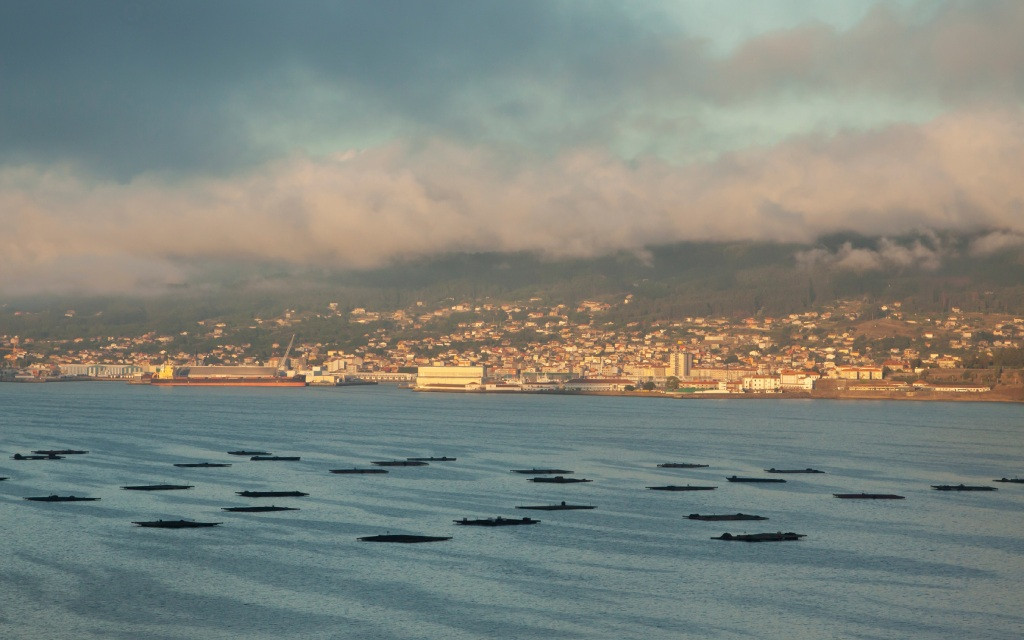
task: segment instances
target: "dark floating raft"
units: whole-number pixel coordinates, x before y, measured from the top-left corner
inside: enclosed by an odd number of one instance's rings
[[[545,483],[565,484],[572,483],[576,483],[593,482],[589,479],[579,478],[568,478],[558,475],[560,476],[549,477],[543,476],[530,478],[530,482]]]
[[[886,499],[890,500],[905,499],[905,496],[894,494],[866,493],[834,493],[834,497],[841,499]]]
[[[764,470],[769,473],[784,474],[820,474],[825,472],[820,470],[811,468],[799,469],[776,469],[775,467]]]
[[[249,506],[245,507],[225,507],[221,509],[230,512],[256,513],[295,510],[299,510],[298,508],[292,507],[268,506]]]
[[[226,452],[230,455],[243,456],[272,455],[270,452],[253,450],[236,450]]]
[[[514,469],[510,472],[516,473],[534,475],[566,475],[574,473],[570,470],[556,469],[533,468],[535,469]]]
[[[55,449],[53,450],[35,450],[31,453],[48,456],[55,455],[80,455],[90,453],[86,450],[60,449]]]
[[[390,472],[386,469],[368,468],[354,468],[350,469],[331,469],[329,473],[338,474],[386,474]]]
[[[386,534],[379,535],[359,537],[358,541],[373,542],[402,543],[420,543],[450,540],[451,536],[433,536],[402,534]]]
[[[427,462],[420,460],[392,460],[390,461],[372,461],[371,464],[382,466],[428,466]]]
[[[694,513],[687,516],[688,519],[706,521],[755,521],[766,520],[769,518],[762,516],[745,514],[741,513],[733,514],[711,514],[703,515]]]
[[[240,491],[236,492],[237,495],[245,497],[297,497],[308,496],[308,493],[297,491],[250,491]]]
[[[218,463],[205,462],[201,463],[174,463],[174,466],[178,467],[189,468],[205,468],[226,467],[230,467],[232,463]]]
[[[298,461],[302,458],[299,456],[285,456],[263,455],[255,455],[250,457],[250,461]]]
[[[144,485],[124,486],[120,487],[125,490],[152,491],[179,490],[185,490],[193,488],[193,485],[154,484],[156,485]]]
[[[646,489],[662,491],[698,491],[713,490],[717,488],[716,486],[702,486],[686,485],[682,486],[678,485],[667,485],[663,486],[648,486]]]
[[[454,457],[440,456],[442,457],[413,457],[407,458],[408,461],[417,462],[430,462],[437,461],[441,462],[448,461],[455,461],[458,459]]]
[[[27,455],[16,453],[10,457],[14,460],[57,460],[64,459],[64,456],[53,454],[33,454]]]
[[[67,496],[52,495],[48,496],[39,496],[25,497],[24,500],[43,502],[67,502],[90,501],[94,501],[99,500],[99,498],[85,497],[80,497],[71,495]]]
[[[958,484],[960,485],[932,485],[932,488],[942,491],[996,491],[997,488],[988,486],[970,485]]]
[[[141,527],[158,528],[199,528],[216,526],[222,524],[219,522],[201,522],[182,520],[168,521],[159,520],[155,521],[133,521],[133,523]]]
[[[578,510],[593,509],[597,507],[590,505],[580,505],[568,504],[564,501],[559,504],[553,505],[518,506],[514,507],[518,509],[541,510],[551,511],[562,510]]]
[[[1009,483],[1013,483],[1024,484],[1024,478],[1008,478],[1004,477],[1002,478],[993,480],[994,482]]]
[[[788,482],[784,479],[780,478],[743,477],[733,475],[726,478],[729,482],[744,483],[783,483]]]
[[[662,468],[682,468],[686,469],[699,468],[706,468],[710,466],[706,464],[688,463],[661,463],[656,466]]]
[[[778,541],[796,541],[806,536],[806,534],[799,534],[792,532],[774,532],[750,534],[731,534],[727,532],[720,536],[711,538],[717,540],[753,542]]]
[[[463,518],[460,520],[454,520],[453,522],[458,525],[475,526],[487,526],[491,527],[504,526],[529,525],[541,523],[538,520],[526,517],[520,519],[516,518],[505,518],[500,516],[495,518],[477,519],[471,519]]]

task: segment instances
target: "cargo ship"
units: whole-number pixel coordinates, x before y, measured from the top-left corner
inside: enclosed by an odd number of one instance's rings
[[[307,385],[305,377],[300,375],[290,376],[278,375],[274,367],[197,366],[176,368],[165,366],[149,379],[149,384],[159,386],[236,386],[259,387],[302,387]]]
[[[225,386],[266,387],[301,387],[308,386],[304,375],[286,375],[285,368],[294,340],[293,335],[278,367],[270,366],[213,366],[191,365],[176,368],[168,364],[161,367],[157,373],[147,378],[149,384],[160,386],[184,386],[207,387],[212,386],[221,387]]]

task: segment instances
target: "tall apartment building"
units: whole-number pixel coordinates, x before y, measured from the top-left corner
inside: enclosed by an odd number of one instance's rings
[[[690,378],[693,359],[693,354],[684,350],[678,350],[670,354],[669,366],[666,372],[666,376],[674,376],[680,380],[684,380]]]

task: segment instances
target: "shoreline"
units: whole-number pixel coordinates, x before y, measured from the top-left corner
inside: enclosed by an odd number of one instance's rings
[[[676,393],[661,391],[571,391],[558,390],[522,391],[503,390],[499,391],[479,390],[412,388],[414,392],[427,393],[514,395],[522,394],[531,395],[632,397],[684,400],[841,400],[853,401],[864,400],[872,401],[885,400],[919,402],[955,402],[1024,404],[1024,386],[1012,386],[981,393],[964,393],[960,392],[938,393],[933,391],[883,392],[873,393],[869,392],[845,393],[835,390],[763,393]],[[66,380],[2,380],[0,383],[21,384],[32,384],[68,382],[96,382],[101,383],[120,382],[124,384],[138,386],[149,386],[122,379],[86,379],[79,378]],[[333,387],[377,386],[374,384],[357,384],[353,385],[309,385],[319,388]],[[193,387],[212,387],[229,388],[233,385],[183,385]],[[240,388],[252,385],[239,385]]]
[[[875,394],[868,392],[844,393],[833,390],[814,392],[740,393],[675,393],[660,391],[567,391],[555,390],[533,391],[501,391],[416,388],[411,390],[422,393],[434,393],[512,395],[524,394],[533,395],[633,397],[687,400],[884,400],[923,402],[960,402],[1024,404],[1024,386],[1001,389],[982,393],[951,393],[939,395],[935,392],[923,391],[899,392],[879,392]]]
[[[710,394],[675,394],[663,392],[546,392],[562,395],[620,396],[651,397],[686,400],[865,400],[873,401],[884,400],[922,402],[949,402],[1004,403],[1019,404],[1024,403],[1024,387],[1016,391],[1020,398],[1008,397],[1002,392],[939,395],[914,393],[897,395],[889,392],[884,392],[877,394],[860,393],[854,394],[844,394],[831,391],[816,394],[812,392],[786,393],[732,393]]]

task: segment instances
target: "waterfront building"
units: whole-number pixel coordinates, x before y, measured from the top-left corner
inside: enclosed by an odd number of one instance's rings
[[[781,381],[779,377],[773,376],[747,376],[742,379],[742,387],[744,391],[759,392],[778,392],[781,387]]]
[[[841,366],[837,368],[838,378],[848,380],[879,380],[883,378],[883,368],[875,366],[869,367],[853,367]]]
[[[709,380],[732,381],[741,382],[744,377],[754,376],[759,374],[758,368],[748,367],[730,367],[699,366],[691,368],[691,378],[698,380]]]
[[[405,372],[365,371],[359,372],[353,375],[345,374],[346,376],[369,382],[406,384],[414,382],[416,374]]]
[[[938,392],[957,393],[985,393],[991,391],[991,387],[987,385],[962,383],[958,384],[950,384],[930,383],[923,381],[916,381],[912,384],[914,389]]]
[[[637,366],[633,367],[628,367],[624,369],[623,373],[634,380],[634,382],[641,384],[645,382],[654,382],[663,386],[667,376],[665,367]]]
[[[144,370],[141,366],[133,364],[107,364],[86,363],[82,364],[59,364],[60,375],[67,377],[83,377],[103,379],[129,379],[141,376]]]
[[[843,391],[850,392],[862,392],[866,391],[877,392],[900,392],[905,391],[911,388],[906,382],[885,380],[861,380],[857,381],[842,382],[838,388]]]
[[[816,371],[810,370],[783,370],[779,372],[780,376],[780,386],[782,389],[799,390],[812,390],[814,387],[814,382],[821,377]]]
[[[631,380],[622,378],[576,378],[565,383],[564,388],[567,391],[594,392],[623,391],[629,386],[635,386],[635,382]]]
[[[681,383],[679,389],[674,392],[684,394],[716,392],[725,390],[725,384],[717,381],[709,380],[699,381],[695,380]]]
[[[422,366],[417,369],[416,389],[425,390],[475,390],[480,388],[486,375],[486,368],[482,366]]]

